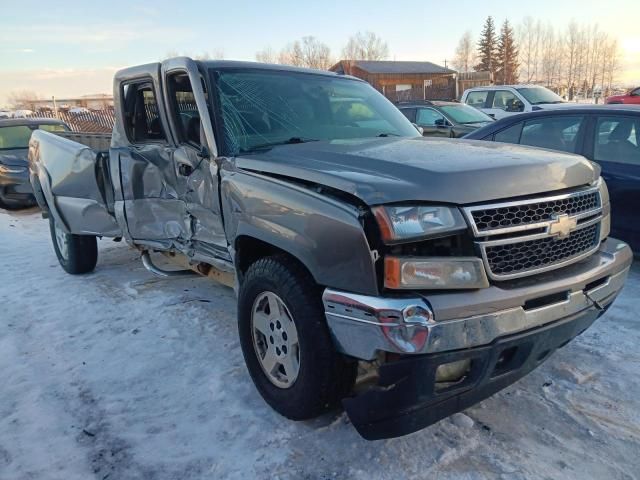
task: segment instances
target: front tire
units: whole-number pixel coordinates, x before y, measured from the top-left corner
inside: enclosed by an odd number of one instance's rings
[[[98,254],[97,245],[97,240],[95,236],[75,235],[64,232],[61,227],[54,219],[51,214],[49,218],[51,236],[54,250],[60,264],[65,271],[70,274],[82,274],[90,272],[94,270],[97,263]]]
[[[317,417],[338,403],[353,387],[357,371],[357,364],[343,356],[336,351],[327,326],[321,300],[321,291],[306,270],[295,261],[284,255],[260,259],[248,268],[241,285],[238,300],[238,323],[240,340],[245,362],[256,388],[268,404],[281,415],[293,420],[302,420]]]

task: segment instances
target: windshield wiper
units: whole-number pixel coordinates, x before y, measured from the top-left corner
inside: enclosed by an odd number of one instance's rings
[[[390,136],[398,137],[402,136],[396,133],[387,132],[383,132],[379,134],[378,133],[377,137],[388,137]]]
[[[282,145],[299,144],[303,143],[319,141],[320,140],[310,138],[296,137],[291,137],[291,138],[284,140],[273,142],[266,143],[255,145],[249,148],[240,150],[241,153],[247,153],[256,150],[264,149]]]

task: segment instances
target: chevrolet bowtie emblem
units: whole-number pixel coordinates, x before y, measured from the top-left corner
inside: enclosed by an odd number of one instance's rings
[[[555,217],[553,221],[549,225],[548,231],[550,235],[556,236],[556,239],[563,239],[568,237],[572,231],[576,228],[577,224],[577,218],[570,218],[567,214],[563,214]]]

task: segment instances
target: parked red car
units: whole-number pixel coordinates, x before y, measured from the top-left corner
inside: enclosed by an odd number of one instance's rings
[[[640,86],[629,90],[626,94],[607,97],[606,102],[608,104],[640,104]]]

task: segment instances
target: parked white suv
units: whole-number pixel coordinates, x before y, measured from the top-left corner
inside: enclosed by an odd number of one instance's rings
[[[465,90],[462,96],[461,101],[480,110],[496,119],[523,112],[528,112],[556,107],[560,104],[566,103],[562,98],[547,88],[534,85],[501,85],[497,86],[478,87]]]

